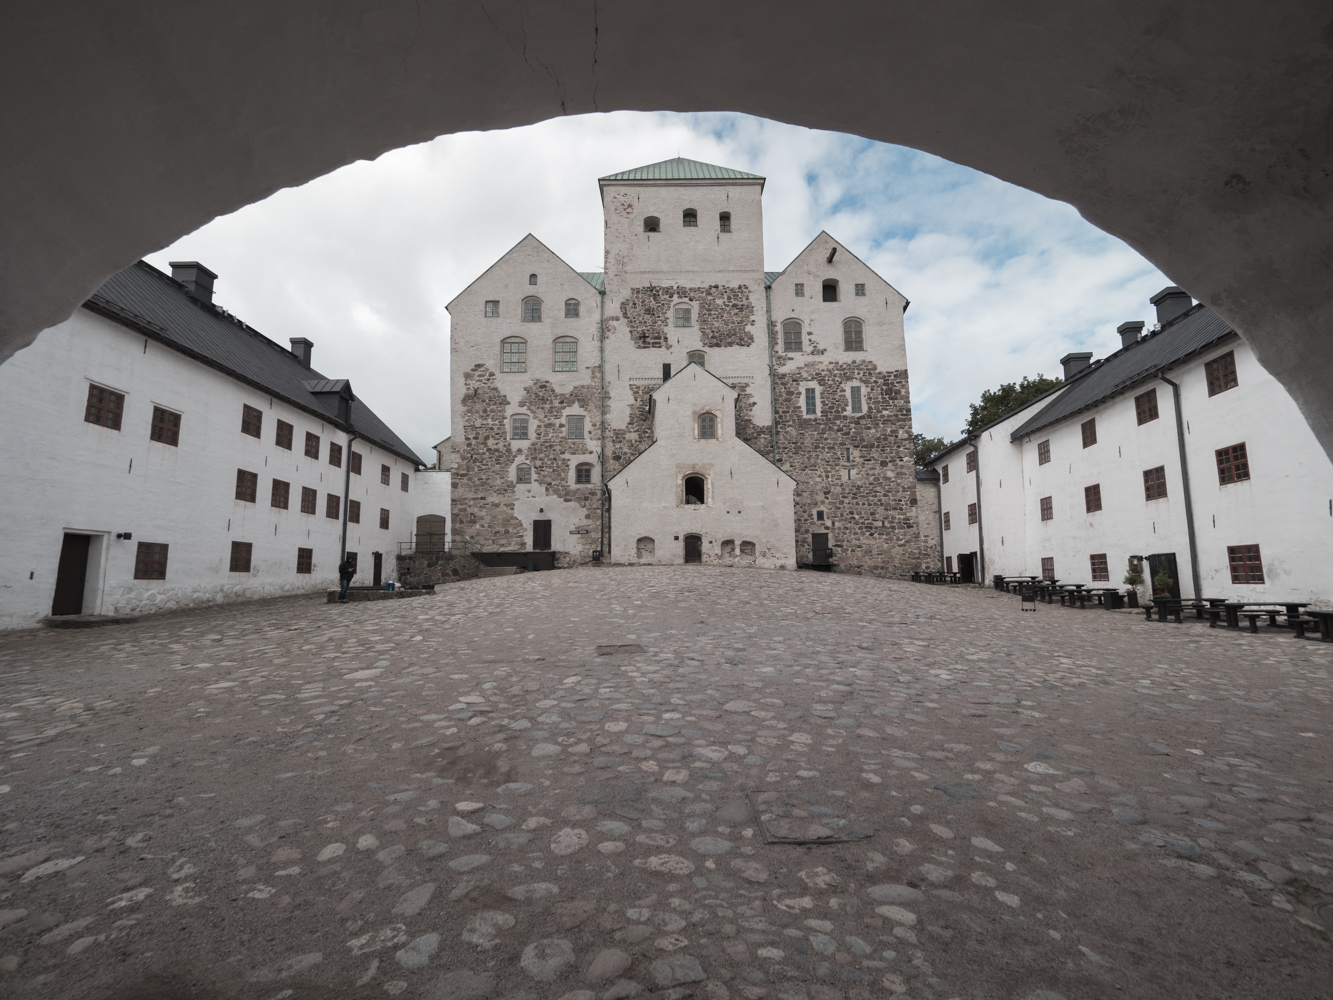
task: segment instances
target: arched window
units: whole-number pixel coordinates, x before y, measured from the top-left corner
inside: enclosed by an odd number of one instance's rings
[[[644,219],[644,233],[656,233],[660,231],[660,221],[658,217],[653,216],[649,216]]]
[[[844,351],[865,351],[863,323],[857,319],[846,319],[844,323]]]
[[[532,484],[532,470],[530,465],[526,464],[519,464],[516,470],[516,480],[518,484]]]
[[[740,545],[740,554],[742,558],[754,559],[756,555],[756,547],[754,541],[742,541]]]
[[[570,298],[565,301],[565,318],[579,318],[580,314],[580,304],[578,299]]]
[[[655,556],[655,542],[653,538],[648,536],[642,536],[636,540],[636,556],[640,559],[649,558]]]
[[[528,281],[529,285],[534,286],[538,284],[538,276],[535,272],[529,275]]]
[[[525,440],[529,439],[529,419],[527,415],[514,415],[511,419],[511,438],[514,440]]]
[[[722,212],[719,216],[719,231],[723,233],[729,233],[732,231],[731,226],[731,213],[727,212]]]
[[[541,300],[535,297],[524,298],[522,305],[522,322],[541,322],[542,318],[542,304]]]
[[[733,539],[722,540],[720,547],[720,554],[723,559],[734,559],[736,552],[736,545]]]
[[[795,320],[787,320],[782,323],[783,345],[784,352],[793,353],[799,353],[803,351],[802,323]]]
[[[716,439],[717,433],[716,416],[711,413],[703,413],[698,419],[699,439]]]
[[[705,479],[700,476],[687,476],[684,483],[685,505],[701,505],[705,503]]]
[[[575,481],[576,485],[588,485],[592,484],[593,465],[586,463],[579,463],[575,469]]]
[[[577,353],[578,341],[573,338],[558,338],[554,343],[554,370],[558,372],[570,372],[577,371]]]
[[[828,279],[823,282],[822,291],[822,301],[827,302],[835,302],[839,301],[838,288],[838,281],[835,279]]]
[[[502,372],[526,372],[526,340],[519,338],[506,338],[502,343]]]
[[[689,364],[696,364],[702,367],[706,367],[706,357],[705,352],[699,351],[692,351],[687,353],[687,360]]]
[[[685,209],[682,218],[682,223],[683,227],[697,227],[698,223],[697,211],[693,209]]]
[[[676,306],[674,309],[674,326],[678,328],[687,328],[692,326],[692,308],[688,306]]]

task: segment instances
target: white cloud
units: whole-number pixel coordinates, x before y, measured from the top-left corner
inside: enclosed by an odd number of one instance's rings
[[[559,119],[509,131],[451,135],[355,164],[214,221],[148,259],[165,270],[171,259],[198,259],[219,273],[216,301],[276,341],[303,336],[315,342],[314,366],[329,377],[350,377],[358,394],[422,455],[449,432],[448,314],[443,306],[529,231],[580,270],[602,269],[602,224],[596,177],[679,155],[764,174],[766,267],[779,270],[822,228],[834,234],[908,297],[907,333],[916,429],[953,439],[982,389],[1037,373],[1059,374],[1058,358],[1070,350],[1092,350],[1101,357],[1118,347],[1114,327],[1126,318],[1149,318],[1148,296],[1169,282],[1137,253],[1083,221],[1073,208],[918,151],[731,114],[620,113]]]

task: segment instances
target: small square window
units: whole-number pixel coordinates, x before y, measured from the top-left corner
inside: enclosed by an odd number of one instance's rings
[[[794,293],[795,297],[805,297],[804,283],[795,283],[794,288]]]
[[[1238,386],[1238,380],[1233,351],[1227,353],[1205,364],[1205,372],[1209,397]]]
[[[409,474],[405,472],[401,474],[400,485],[400,490],[403,492],[409,492]]]
[[[390,525],[390,510],[386,508],[381,508],[379,514],[379,526],[381,530],[388,530]]]
[[[946,511],[942,514],[943,526],[943,530],[951,530],[951,513]]]
[[[308,574],[312,573],[313,559],[313,549],[301,547],[298,550],[297,565],[296,572],[299,574]]]
[[[1050,441],[1047,439],[1038,443],[1037,449],[1039,465],[1048,464],[1051,460]]]
[[[243,405],[242,433],[257,438],[261,437],[263,411],[248,405]]]
[[[1097,435],[1095,418],[1091,418],[1081,424],[1082,444],[1083,448],[1087,448],[1097,443]]]
[[[362,471],[362,455],[353,450],[350,454],[350,472],[355,475],[361,475]]]
[[[966,453],[965,460],[965,471],[969,473],[976,471],[977,461],[976,451],[973,450]]]
[[[862,386],[852,385],[849,390],[850,394],[850,405],[851,413],[856,414],[863,413]]]
[[[1215,451],[1220,484],[1228,484],[1251,479],[1245,442],[1223,448]]]
[[[575,483],[579,485],[590,485],[592,482],[592,473],[593,469],[592,465],[587,463],[576,466],[575,473]]]
[[[231,545],[229,571],[235,573],[247,573],[251,572],[252,552],[252,543],[246,542],[233,541]]]
[[[179,442],[180,414],[155,406],[153,412],[150,439],[171,446],[178,446]]]
[[[1100,489],[1100,484],[1094,484],[1089,486],[1085,487],[1085,512],[1090,513],[1103,510]]]
[[[254,472],[237,469],[235,499],[240,501],[256,503],[258,474]]]
[[[341,510],[340,511],[341,500],[340,496],[329,493],[326,498],[326,518],[331,519],[339,519]]]
[[[584,439],[584,416],[567,416],[566,425],[566,433],[567,439],[574,440],[580,440]]]
[[[1053,519],[1053,498],[1050,496],[1040,498],[1040,519],[1043,521],[1048,521]]]
[[[317,514],[318,490],[307,487],[302,487],[300,511],[304,514]]]
[[[330,465],[336,467],[341,468],[343,459],[343,446],[337,443],[331,442],[329,446],[329,456],[328,460]]]
[[[1143,475],[1146,502],[1167,497],[1167,488],[1165,470],[1164,466],[1160,466],[1153,469],[1144,470]]]
[[[280,419],[276,423],[275,443],[276,447],[291,451],[293,445],[294,429],[293,425]]]
[[[977,503],[973,502],[968,504],[967,513],[968,511],[968,523],[969,525],[978,523],[978,510]]]
[[[285,510],[289,509],[290,489],[290,483],[276,479],[272,480],[271,495],[271,507]]]
[[[500,314],[500,305],[499,300],[486,300],[484,304],[484,314],[485,318],[498,318]]]
[[[826,520],[825,510],[816,510],[816,521],[822,522]]]
[[[854,286],[854,295],[857,297],[863,297],[866,295],[865,284],[861,283],[856,283]]]
[[[124,406],[124,395],[104,387],[90,384],[85,411],[85,421],[112,429],[120,431]]]
[[[1141,425],[1159,418],[1156,390],[1155,388],[1134,397],[1137,423]]]
[[[384,485],[390,485],[391,479],[391,468],[386,464],[382,464],[381,469],[381,483]]]
[[[811,416],[817,415],[817,390],[812,387],[804,389],[804,415]]]
[[[1090,561],[1091,578],[1093,582],[1109,582],[1109,568],[1107,554],[1090,554]]]
[[[687,328],[692,326],[692,309],[689,307],[676,307],[674,310],[674,326],[678,328]]]
[[[305,438],[304,455],[315,460],[319,459],[321,441],[320,436],[306,431]]]
[[[349,500],[347,504],[347,513],[349,523],[360,524],[360,519],[361,501]]]
[[[1265,584],[1259,544],[1227,547],[1232,584]]]
[[[1053,557],[1041,557],[1042,579],[1053,582],[1056,579],[1055,574]]]
[[[134,579],[161,580],[166,578],[166,574],[168,555],[168,544],[140,542],[137,547],[134,575]]]

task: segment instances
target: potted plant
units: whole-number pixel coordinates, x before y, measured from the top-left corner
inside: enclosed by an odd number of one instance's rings
[[[1159,571],[1153,578],[1152,582],[1154,599],[1161,597],[1168,597],[1175,582],[1164,569]]]
[[[1131,571],[1124,577],[1123,581],[1129,588],[1126,593],[1126,604],[1128,608],[1139,608],[1139,593],[1138,588],[1143,582],[1143,577],[1138,573]]]

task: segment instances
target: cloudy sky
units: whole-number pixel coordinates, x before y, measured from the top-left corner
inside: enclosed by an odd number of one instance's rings
[[[953,440],[982,389],[1035,374],[1059,375],[1058,359],[1070,350],[1090,350],[1099,358],[1119,347],[1115,327],[1126,319],[1150,319],[1148,297],[1170,282],[1136,252],[1085,222],[1073,208],[924,153],[837,133],[813,131],[737,114],[621,113],[564,118],[514,130],[451,135],[354,164],[221,218],[147,259],[165,271],[171,259],[197,259],[218,273],[215,301],[281,344],[302,335],[314,341],[314,365],[326,377],[351,377],[355,391],[422,455],[449,433],[448,315],[444,305],[530,231],[578,270],[602,270],[602,224],[596,177],[679,155],[765,175],[765,266],[778,271],[821,229],[827,229],[910,299],[906,329],[916,430]]]

